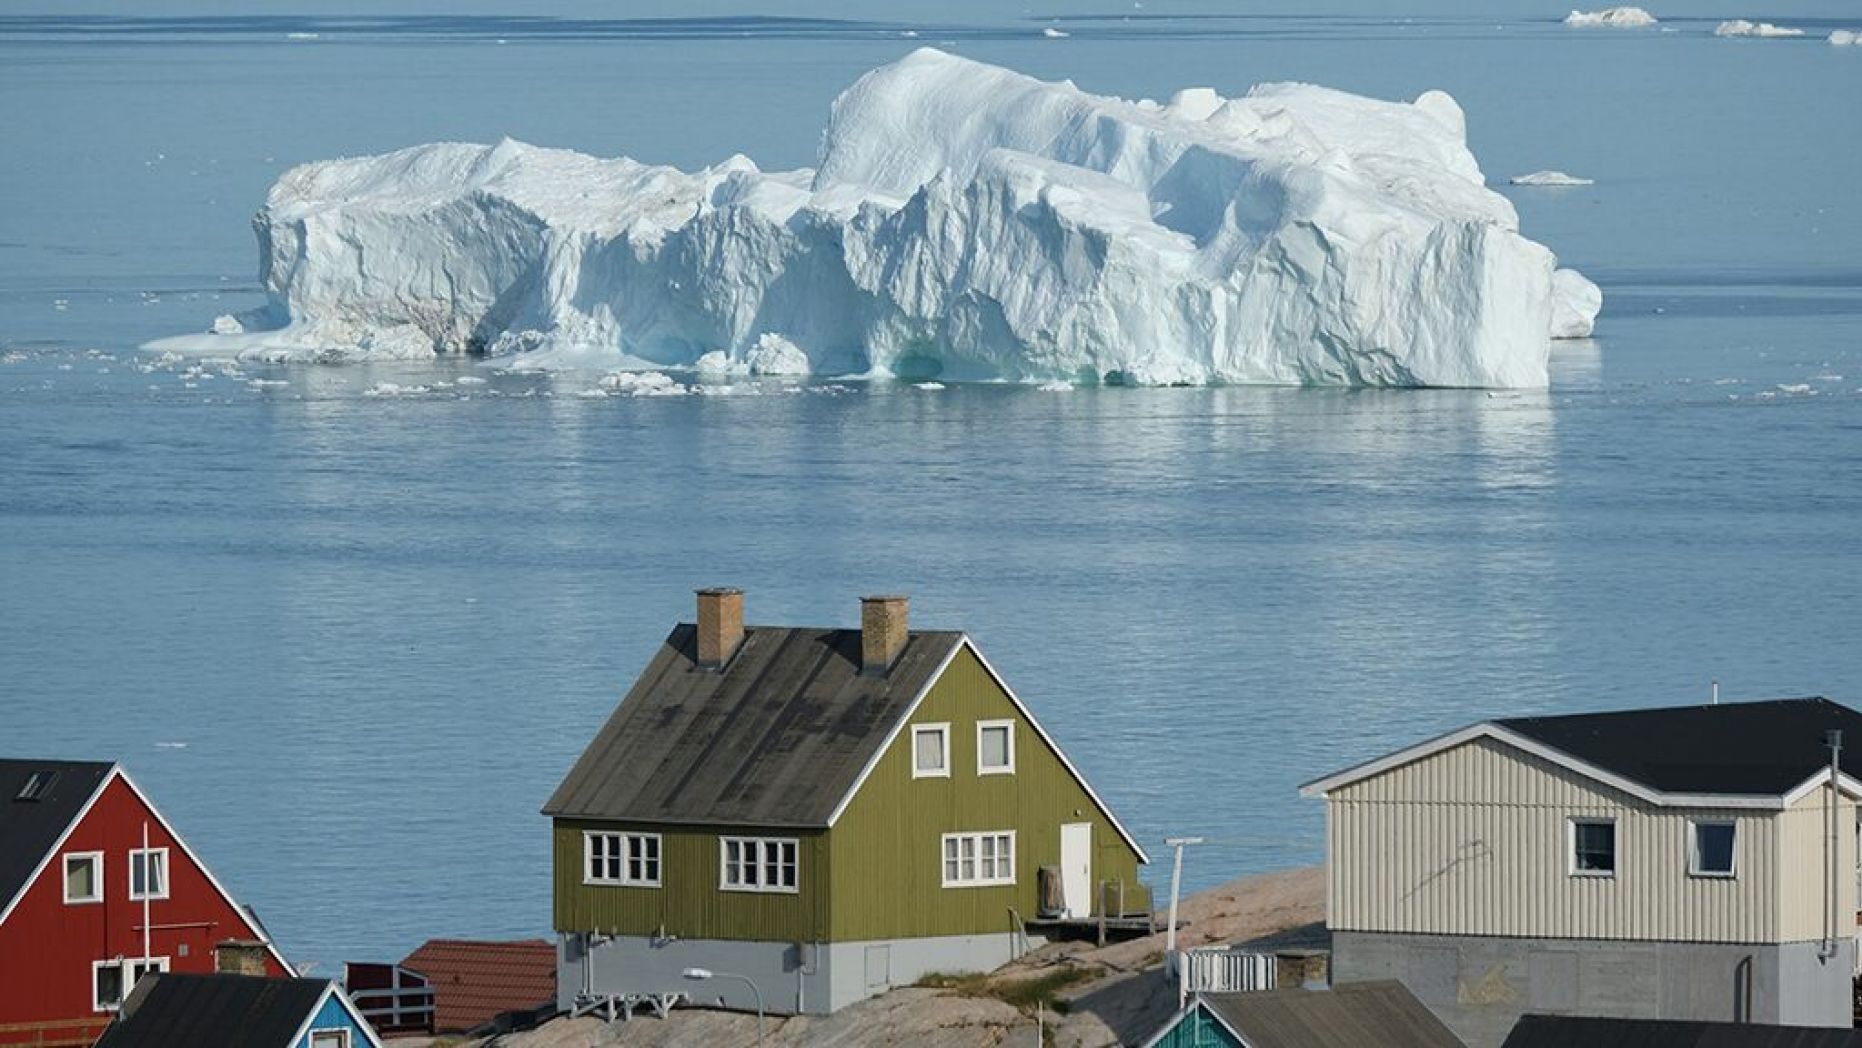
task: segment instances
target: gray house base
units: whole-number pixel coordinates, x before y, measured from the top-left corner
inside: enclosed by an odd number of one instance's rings
[[[987,972],[1007,963],[1023,950],[1044,943],[1038,936],[1026,940],[1004,933],[826,944],[670,939],[630,936],[591,939],[574,933],[561,936],[558,946],[558,1007],[568,1010],[583,994],[644,997],[683,993],[691,1004],[749,1012],[757,1009],[757,991],[768,1014],[827,1014],[891,988],[908,985],[933,972]],[[715,973],[709,980],[687,979],[682,973],[695,967]]]
[[[1851,980],[1856,964],[1856,939],[1838,939],[1835,956],[1819,960],[1820,943],[1733,944],[1446,936],[1333,931],[1334,981],[1345,982],[1393,978],[1399,980],[1472,1048],[1497,1048],[1520,1015],[1527,1012],[1633,1018],[1735,1021],[1804,1026],[1843,1027],[1851,1026]]]

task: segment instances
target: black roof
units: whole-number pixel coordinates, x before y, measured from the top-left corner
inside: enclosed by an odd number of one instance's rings
[[[1328,990],[1293,989],[1204,995],[1199,999],[1244,1038],[1249,1048],[1465,1048],[1464,1044],[1399,982],[1387,980],[1339,984]]]
[[[291,1048],[292,1039],[310,1016],[330,984],[328,979],[276,978],[230,974],[157,974],[140,980],[115,1021],[108,1027],[94,1048],[197,1048],[206,1044],[226,1048]]]
[[[1845,773],[1862,779],[1862,713],[1823,698],[1800,698],[1585,714],[1502,719],[1495,724],[1661,792],[1777,796],[1788,792],[1830,764],[1825,730],[1842,729],[1844,742],[1841,764]]]
[[[115,765],[108,763],[52,760],[0,759],[0,910],[4,910],[26,886],[36,869]]]
[[[884,676],[861,674],[861,633],[856,629],[752,627],[721,671],[700,668],[696,658],[696,627],[678,625],[544,807],[546,815],[648,822],[822,828],[922,690],[964,637],[956,631],[914,631]]]
[[[1527,1014],[1518,1020],[1501,1048],[1568,1048],[1580,1045],[1590,1048],[1862,1048],[1862,1031],[1837,1028],[1819,1028],[1738,1023],[1553,1016]]]

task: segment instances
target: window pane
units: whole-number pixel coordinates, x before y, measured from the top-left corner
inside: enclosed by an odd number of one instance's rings
[[[149,855],[150,883],[150,893],[158,896],[166,894],[166,864],[167,854],[163,852],[154,852]]]
[[[98,967],[95,971],[95,998],[98,1005],[105,1006],[114,1006],[120,1003],[122,996],[122,972],[120,967],[113,964]]]
[[[147,894],[146,884],[147,876],[147,854],[138,852],[131,852],[131,891],[132,897],[140,897]]]
[[[1012,880],[1014,876],[1012,845],[1013,838],[1008,835],[1001,835],[998,839],[998,873],[1001,878]]]
[[[80,859],[68,859],[66,867],[66,897],[72,899],[92,899],[97,894],[95,880],[95,860],[87,857]]]
[[[981,735],[981,763],[984,768],[1003,768],[1009,765],[1009,745],[1010,729],[1006,726],[992,726],[983,728]]]
[[[944,745],[945,737],[942,732],[932,731],[915,732],[916,750],[916,768],[920,771],[940,771],[945,768]]]
[[[1615,827],[1613,823],[1603,822],[1579,822],[1574,825],[1575,845],[1575,865],[1578,870],[1593,872],[1613,872],[1615,868]]]
[[[1703,873],[1733,873],[1733,861],[1735,828],[1732,824],[1716,823],[1696,823],[1695,828],[1696,858],[1696,869]]]

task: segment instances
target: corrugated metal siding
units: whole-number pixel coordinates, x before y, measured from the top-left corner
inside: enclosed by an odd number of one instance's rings
[[[1093,881],[1122,878],[1135,901],[1138,858],[1050,749],[1046,747],[972,652],[960,650],[910,723],[950,723],[951,777],[912,779],[910,726],[896,737],[833,830],[834,897],[831,936],[838,941],[1010,931],[1012,906],[1026,919],[1036,915],[1038,866],[1059,864],[1060,824],[1070,822],[1093,823]],[[941,839],[944,832],[1016,830],[1016,885],[946,889],[942,886]],[[1016,718],[1015,774],[977,776],[976,721]]]
[[[1480,739],[1335,791],[1328,797],[1329,923],[1337,929],[1420,933],[1692,941],[1773,942],[1804,938],[1796,911],[1783,915],[1778,900],[1808,893],[1814,906],[1821,880],[1813,844],[1779,840],[1780,819],[1761,811],[1658,808],[1494,740]],[[1614,879],[1570,876],[1567,820],[1583,816],[1614,817],[1618,825],[1618,869]],[[1688,821],[1697,818],[1731,819],[1738,824],[1735,880],[1688,876]],[[1819,826],[1813,814],[1802,821]]]
[[[557,931],[591,931],[629,935],[649,935],[659,931],[685,939],[710,938],[790,942],[825,941],[832,872],[827,835],[822,831],[747,834],[797,837],[799,844],[798,892],[794,894],[725,891],[720,889],[719,837],[734,834],[712,828],[633,825],[562,819],[556,821],[553,832],[554,926]],[[583,830],[660,833],[662,840],[661,888],[583,884]]]
[[[1778,898],[1780,939],[1784,941],[1808,941],[1825,935],[1826,876],[1828,863],[1826,819],[1831,792],[1826,788],[1814,790],[1778,816],[1778,868],[1787,872],[1785,889]],[[1856,933],[1852,915],[1856,913],[1857,814],[1854,800],[1839,797],[1836,840],[1837,936]]]

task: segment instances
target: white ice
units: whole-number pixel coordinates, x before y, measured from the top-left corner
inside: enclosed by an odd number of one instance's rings
[[[1837,46],[1855,46],[1862,45],[1862,30],[1833,30],[1828,37],[1828,43]]]
[[[1182,91],[1164,105],[1127,102],[925,49],[864,76],[835,101],[816,169],[766,174],[741,155],[696,173],[527,145],[445,143],[296,167],[278,180],[256,222],[269,306],[241,318],[244,334],[183,336],[156,346],[270,359],[387,359],[466,351],[509,355],[512,369],[714,367],[724,371],[1151,384],[1240,383],[1535,387],[1547,384],[1548,336],[1590,324],[1596,289],[1574,299],[1549,250],[1521,235],[1513,205],[1485,185],[1455,100],[1434,90],[1409,103],[1381,101],[1306,84],[1263,84],[1232,100],[1205,88]]]
[[[1586,186],[1594,184],[1592,179],[1575,176],[1558,170],[1543,170],[1527,174],[1515,176],[1509,180],[1511,184],[1521,186],[1556,187],[1567,187]]]
[[[1630,6],[1620,6],[1589,12],[1574,10],[1563,20],[1567,25],[1583,27],[1644,27],[1657,24],[1657,19],[1643,8]]]
[[[1764,22],[1753,22],[1742,18],[1721,22],[1715,29],[1715,35],[1722,37],[1748,37],[1771,38],[1799,37],[1804,35],[1804,29],[1783,27]]]

